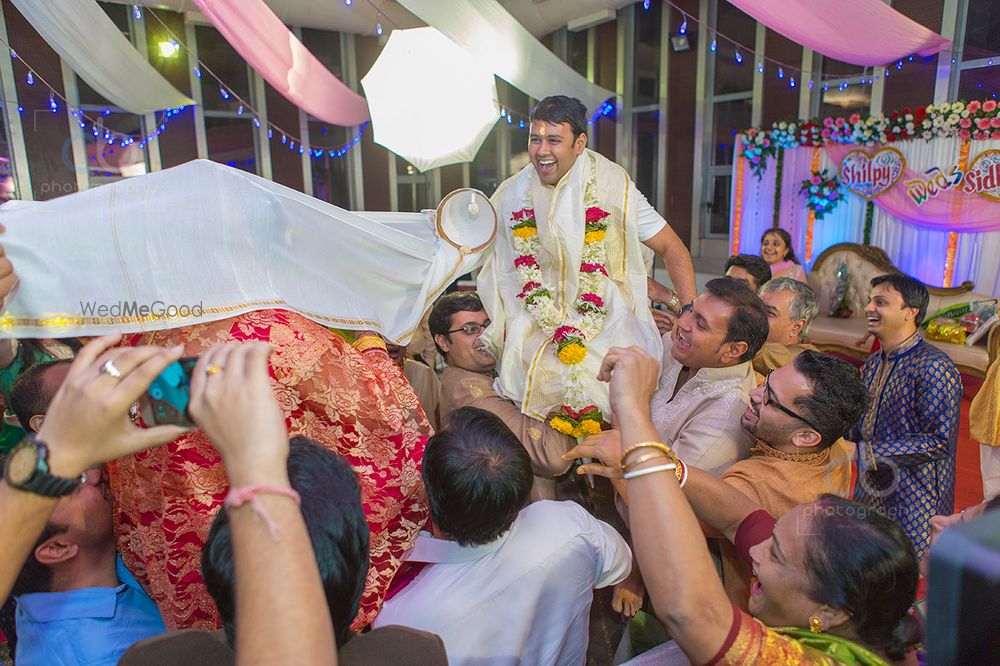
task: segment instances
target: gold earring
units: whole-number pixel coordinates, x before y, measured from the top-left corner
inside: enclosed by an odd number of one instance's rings
[[[824,629],[822,621],[819,617],[815,616],[811,616],[809,619],[809,628],[812,633],[822,633]]]

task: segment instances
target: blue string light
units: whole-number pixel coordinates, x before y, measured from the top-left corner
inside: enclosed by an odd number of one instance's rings
[[[686,14],[682,11],[682,22],[679,28],[679,34],[685,35],[687,31],[687,19]]]
[[[133,6],[133,16],[136,21],[142,21],[142,12],[137,1],[134,1]]]
[[[26,81],[27,85],[34,85],[35,81],[34,76],[32,70],[29,69],[28,73],[26,77]]]
[[[713,36],[713,39],[711,43],[709,48],[711,52],[715,53],[717,50],[717,41]]]
[[[739,48],[736,48],[735,53],[735,60],[737,64],[742,64],[743,60],[743,56],[740,52]]]
[[[785,75],[784,72],[783,68],[779,66],[777,75],[779,79],[783,79]]]

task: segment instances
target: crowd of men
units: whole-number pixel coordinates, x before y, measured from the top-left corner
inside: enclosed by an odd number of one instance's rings
[[[456,291],[436,300],[426,320],[428,345],[394,346],[373,331],[337,332],[288,311],[264,310],[205,324],[71,345],[14,344],[0,355],[11,366],[7,406],[25,439],[8,447],[0,493],[0,529],[12,537],[0,556],[4,606],[0,624],[16,664],[323,663],[583,664],[589,657],[594,589],[613,587],[612,606],[663,634],[649,646],[638,646],[630,633],[609,649],[631,663],[848,663],[900,663],[920,655],[918,565],[954,505],[955,460],[962,381],[950,358],[919,336],[929,297],[921,282],[896,272],[874,278],[864,315],[879,346],[860,369],[809,344],[808,331],[819,310],[814,292],[801,278],[771,276],[781,256],[736,255],[698,295],[688,251],[618,166],[586,149],[586,112],[576,100],[556,96],[540,102],[531,119],[528,166],[501,186],[494,198],[503,227],[475,291]],[[199,356],[191,377],[190,427],[153,425],[135,407],[155,376],[182,356]],[[675,289],[648,281],[639,244],[661,255]],[[617,530],[587,499],[610,492]],[[562,309],[562,328],[555,329],[535,305],[552,301]],[[0,292],[10,294],[16,268],[0,258]],[[549,284],[520,280],[514,267],[529,264]],[[573,428],[596,422],[587,435],[553,425],[557,417]],[[598,299],[576,298],[595,283],[602,286]],[[584,348],[583,356],[562,356],[567,343]]]

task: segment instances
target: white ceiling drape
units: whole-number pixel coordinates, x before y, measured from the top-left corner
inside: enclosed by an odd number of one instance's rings
[[[463,2],[443,2],[439,0],[399,0],[399,4],[461,46],[497,75],[532,97],[539,99],[556,94],[564,94],[581,100],[593,115],[614,93],[589,81],[561,60],[536,39],[505,9],[495,0],[467,0]]]
[[[138,114],[190,105],[195,103],[175,88],[158,72],[153,68],[124,36],[95,0],[12,0],[13,3],[44,39],[82,79],[111,103],[131,113]]]

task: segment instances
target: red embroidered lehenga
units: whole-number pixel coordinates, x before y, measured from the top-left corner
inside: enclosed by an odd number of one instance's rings
[[[275,347],[269,364],[276,394],[287,420],[290,435],[304,435],[347,457],[359,479],[366,516],[371,529],[370,569],[354,628],[360,628],[374,620],[392,578],[428,515],[418,466],[430,427],[415,395],[399,369],[381,349],[360,353],[342,338],[310,320],[288,311],[264,310],[208,324],[127,336],[129,345],[185,345],[185,355],[198,355],[216,342],[267,341]],[[198,430],[164,446],[122,459],[109,466],[115,509],[118,548],[125,563],[145,586],[158,605],[168,628],[216,628],[220,621],[202,580],[200,569],[201,552],[210,524],[228,489],[222,462],[206,436]]]

